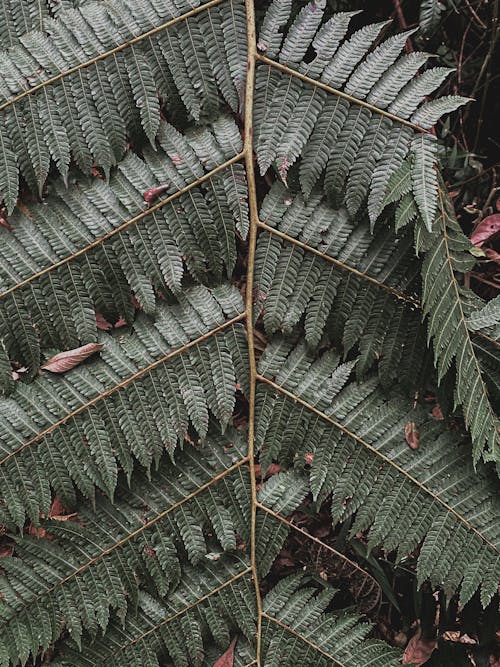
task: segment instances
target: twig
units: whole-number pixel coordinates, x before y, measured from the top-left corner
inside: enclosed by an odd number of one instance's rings
[[[401,0],[393,0],[394,6],[398,19],[399,24],[402,30],[406,30],[408,27],[403,11],[401,4]],[[410,38],[408,38],[405,45],[405,48],[408,53],[410,53],[414,51],[412,43]]]

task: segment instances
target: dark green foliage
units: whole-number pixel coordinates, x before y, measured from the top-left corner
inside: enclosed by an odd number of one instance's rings
[[[282,575],[275,562],[299,516],[320,516],[346,544],[358,534],[366,563],[384,553],[387,563],[413,568],[415,589],[425,583],[466,604],[474,597],[484,608],[493,601],[499,576],[498,481],[489,462],[497,458],[498,302],[485,303],[462,284],[476,259],[451,210],[439,172],[437,139],[429,131],[441,116],[466,101],[457,95],[428,100],[450,71],[440,66],[423,70],[429,54],[402,52],[410,32],[387,36],[385,22],[352,29],[355,12],[333,13],[321,4],[274,0],[258,8],[259,37],[253,45],[243,0],[214,0],[206,6],[180,1],[19,0],[0,9],[0,190],[5,206],[0,223],[0,621],[0,666],[49,664],[58,667],[213,667],[235,639],[234,667],[322,666],[387,667],[401,663],[401,651],[373,637],[371,626],[322,576]],[[49,358],[90,343],[100,343],[93,357],[60,374],[43,368]],[[254,108],[246,85],[247,55],[257,51]],[[450,402],[450,386],[457,409],[451,420],[430,409]],[[253,158],[262,177],[253,191]]]

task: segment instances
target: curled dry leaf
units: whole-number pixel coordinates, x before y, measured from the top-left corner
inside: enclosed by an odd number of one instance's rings
[[[233,667],[234,661],[234,649],[236,641],[236,638],[234,638],[228,648],[225,652],[216,662],[213,667]]]
[[[477,247],[480,247],[494,235],[500,231],[500,213],[498,214],[493,214],[486,217],[480,222],[470,237],[471,242]]]
[[[148,206],[161,194],[167,190],[169,186],[166,184],[157,187],[151,188],[143,192],[143,198],[145,202]]]
[[[477,641],[466,634],[461,635],[459,631],[447,631],[443,633],[442,637],[445,641],[449,641],[464,644],[476,644]]]
[[[410,639],[403,656],[403,664],[412,664],[418,667],[419,666],[424,664],[430,657],[436,646],[436,639],[426,639],[422,638],[422,631],[419,623],[416,634]]]
[[[94,353],[101,350],[104,346],[102,343],[90,343],[83,346],[56,354],[41,366],[42,369],[55,373],[63,373],[73,368],[78,365]]]
[[[113,325],[105,319],[105,318],[101,313],[96,311],[95,316],[96,321],[96,325],[98,329],[106,331],[112,329]]]
[[[114,328],[115,329],[126,326],[127,322],[124,318],[120,318],[114,325],[107,321],[101,313],[96,311],[95,316],[96,321],[96,325],[98,329],[107,331]]]
[[[268,468],[266,472],[265,477],[268,478],[280,472],[281,472],[281,468],[280,464],[272,463]]]
[[[415,422],[411,421],[406,424],[405,429],[405,437],[406,441],[410,448],[414,450],[418,449],[419,445],[419,433]]]
[[[432,412],[432,416],[435,420],[439,421],[444,419],[444,417],[441,409],[439,405],[437,405],[433,407]]]
[[[484,251],[486,258],[487,261],[491,261],[500,262],[500,254],[493,249],[491,248],[484,248]]]

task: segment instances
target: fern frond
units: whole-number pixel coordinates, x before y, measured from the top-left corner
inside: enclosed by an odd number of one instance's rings
[[[236,551],[236,534],[248,539],[248,501],[236,506],[231,499],[238,487],[238,494],[248,494],[248,475],[241,472],[241,464],[247,461],[238,434],[232,433],[233,446],[226,453],[222,447],[227,441],[213,434],[207,439],[201,451],[188,449],[181,453],[175,464],[164,462],[151,479],[137,477],[132,487],[121,485],[113,505],[100,496],[93,511],[78,507],[77,521],[42,521],[41,528],[52,540],[26,537],[16,541],[14,555],[2,562],[0,617],[1,637],[23,637],[23,650],[36,655],[39,649],[44,650],[59,637],[65,627],[80,645],[82,630],[94,633],[107,630],[110,608],[123,616],[138,603],[139,583],[164,597],[176,588],[184,575],[184,552],[192,564],[200,568],[213,557],[219,559],[224,551]],[[7,647],[13,663],[20,647],[14,643]],[[44,626],[44,635],[41,639],[35,629]],[[72,612],[67,611],[70,599]]]
[[[494,411],[482,373],[481,361],[471,337],[469,317],[474,318],[479,309],[471,305],[469,293],[459,284],[459,275],[471,269],[475,262],[474,257],[468,252],[471,247],[470,240],[464,236],[452,213],[450,204],[446,201],[444,192],[439,189],[439,209],[431,231],[420,230],[417,249],[425,249],[422,267],[424,313],[426,314],[429,336],[433,341],[435,360],[439,379],[443,378],[454,360],[456,369],[456,403],[462,406],[466,423],[470,431],[474,445],[473,450],[474,462],[482,456],[486,460],[499,461],[498,418]]]
[[[260,212],[262,233],[257,243],[255,289],[258,296],[257,313],[262,313],[265,329],[269,335],[278,332],[290,334],[303,318],[306,342],[316,346],[326,332],[342,340],[346,354],[357,344],[361,352],[357,370],[361,376],[380,358],[379,370],[383,384],[389,384],[397,377],[418,382],[418,370],[426,356],[417,300],[412,296],[418,285],[415,279],[419,270],[411,249],[411,240],[408,235],[394,241],[393,233],[387,228],[372,236],[368,222],[361,223],[349,217],[345,209],[334,210],[316,190],[307,200],[276,182],[264,201]]]
[[[12,218],[12,231],[0,229],[1,280],[0,307],[3,314],[0,335],[12,359],[28,367],[33,376],[39,368],[40,346],[69,349],[97,339],[95,310],[111,321],[123,318],[130,322],[133,311],[131,291],[148,314],[155,314],[157,289],[179,294],[186,268],[196,280],[204,282],[220,279],[223,270],[229,277],[236,262],[235,227],[245,236],[248,228],[246,204],[242,202],[246,180],[234,152],[242,149],[237,127],[226,118],[218,120],[211,129],[200,130],[194,137],[182,135],[169,125],[162,124],[159,137],[162,151],[145,150],[143,161],[129,152],[108,184],[97,178],[92,181],[79,180],[67,191],[59,181],[54,184],[54,193],[46,202],[16,213]],[[165,185],[167,192],[149,206],[143,201],[149,189]],[[206,172],[205,141],[217,146],[220,161],[212,157]],[[218,141],[223,131],[225,144]]]
[[[421,0],[420,5],[419,24],[423,33],[428,34],[432,32],[438,24],[442,13],[446,7],[445,3],[441,0]]]
[[[307,578],[300,576],[291,576],[279,582],[266,597],[264,609],[263,647],[266,667],[274,667],[281,664],[290,667],[298,663],[308,667],[333,665],[341,667],[348,665],[363,665],[394,666],[400,664],[401,656],[399,649],[390,648],[383,642],[367,638],[371,628],[369,624],[361,622],[361,617],[350,614],[336,614],[326,611],[336,592],[334,588],[320,591],[308,585]]]
[[[442,114],[453,110],[468,100],[458,97],[446,98],[425,104],[415,113],[410,122],[392,111],[401,96],[406,99],[417,92],[413,78],[429,56],[421,53],[399,56],[408,36],[404,33],[388,38],[373,50],[368,50],[385,24],[374,24],[361,29],[339,45],[346,32],[352,13],[336,15],[319,28],[323,9],[310,2],[298,15],[278,55],[278,62],[259,55],[263,64],[257,69],[256,127],[257,133],[256,148],[260,171],[264,174],[273,163],[284,182],[292,165],[301,157],[300,179],[304,195],[308,197],[325,169],[324,189],[336,206],[344,202],[351,214],[355,214],[368,197],[372,224],[380,214],[389,178],[402,162],[412,146],[421,162],[425,159],[413,137],[432,125]],[[334,37],[326,55],[318,53],[309,66],[301,61],[308,48],[319,48],[323,34],[331,32]],[[444,70],[437,68],[425,77],[422,90],[439,79]],[[277,9],[273,3],[270,9],[270,24]],[[424,100],[424,94],[415,101],[415,106]],[[268,69],[276,69],[280,74],[272,73]],[[435,207],[435,200],[426,205]]]
[[[242,317],[241,299],[226,286],[212,289],[195,287],[185,292],[180,305],[158,307],[155,325],[144,316],[137,319],[130,335],[118,338],[102,336],[104,347],[98,360],[58,377],[43,376],[30,385],[18,384],[14,397],[0,400],[2,442],[0,464],[2,479],[2,513],[22,526],[25,510],[35,522],[40,512],[48,514],[50,502],[49,486],[59,495],[66,498],[73,482],[90,499],[95,485],[113,497],[119,464],[130,476],[134,458],[147,468],[167,449],[172,454],[178,442],[182,443],[190,423],[202,437],[206,434],[210,410],[221,419],[223,429],[231,418],[236,383],[235,366],[240,364],[242,350],[235,350],[239,341],[234,333],[226,339],[223,331],[232,328]],[[37,455],[45,462],[34,483],[28,473]],[[237,359],[233,365],[232,353]]]
[[[168,600],[159,599],[144,592],[140,594],[137,613],[128,614],[123,624],[118,618],[113,620],[104,636],[86,644],[87,650],[82,654],[74,642],[68,641],[61,647],[59,667],[78,667],[110,665],[114,667],[153,665],[210,665],[227,645],[229,637],[237,633],[241,635],[235,665],[244,665],[251,662],[255,610],[252,604],[252,589],[247,562],[240,558],[221,558],[217,562],[205,565],[204,570],[188,569],[186,581]]]
[[[295,362],[301,348],[279,343],[269,345],[269,354],[274,360],[270,365],[265,354],[260,362],[258,395],[259,415],[256,433],[258,446],[265,451],[269,443],[273,443],[273,454],[283,462],[291,451],[302,461],[305,453],[314,453],[309,475],[312,496],[320,502],[331,492],[332,517],[336,523],[355,514],[352,533],[368,529],[369,547],[381,544],[388,550],[398,550],[399,558],[403,558],[423,541],[417,567],[420,583],[428,578],[452,591],[461,586],[461,595],[465,603],[482,583],[482,604],[487,604],[497,588],[499,536],[495,523],[497,503],[493,482],[486,469],[479,467],[475,474],[469,459],[469,445],[429,417],[396,390],[385,394],[373,377],[362,384],[352,382],[336,393],[328,405],[317,402],[318,393],[315,387],[302,392],[297,384],[318,363],[328,363],[331,373],[335,372],[336,359],[317,360],[311,355],[300,354],[301,366]],[[410,449],[405,440],[405,427],[408,422],[414,422],[421,436],[418,450]],[[278,446],[270,433],[277,421],[292,424],[299,418],[301,431],[285,428]],[[287,369],[294,367],[293,382],[289,382]],[[281,350],[278,356],[273,355],[273,347]],[[467,499],[463,494],[464,487],[468,489]],[[479,559],[485,567],[478,568]]]
[[[20,37],[19,43],[1,53],[3,75],[0,80],[0,109],[3,117],[2,134],[8,150],[3,154],[10,180],[3,179],[1,195],[11,213],[17,197],[17,175],[20,171],[30,185],[41,194],[52,159],[65,178],[71,155],[84,172],[89,173],[94,162],[108,174],[110,169],[125,154],[127,134],[136,134],[137,123],[154,146],[160,124],[160,95],[167,106],[174,109],[180,96],[190,115],[197,119],[216,114],[219,106],[218,89],[236,111],[240,103],[245,66],[245,51],[238,38],[244,14],[239,0],[212,0],[205,5],[178,2],[175,7],[153,0],[132,4],[114,0],[109,4],[89,1],[81,8],[58,12],[56,19],[45,18],[42,32],[28,32]],[[93,25],[99,25],[99,40],[93,37]],[[210,58],[205,48],[210,36]],[[16,139],[11,145],[7,137]]]

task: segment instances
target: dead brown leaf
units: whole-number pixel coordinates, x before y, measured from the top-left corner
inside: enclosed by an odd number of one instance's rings
[[[234,649],[236,641],[236,638],[234,638],[226,651],[216,662],[212,667],[233,667],[234,663]]]
[[[415,422],[411,421],[406,424],[405,429],[405,437],[406,441],[410,448],[414,450],[418,449],[419,445],[419,433]]]
[[[443,420],[444,418],[442,411],[439,405],[436,405],[432,410],[432,417],[436,420]]]
[[[447,631],[442,634],[442,638],[447,641],[465,644],[475,644],[478,642],[466,634],[462,635],[461,636],[460,631]]]
[[[5,545],[0,547],[0,558],[5,557],[9,557],[13,555],[14,550],[14,546],[11,544],[7,545]]]
[[[420,624],[418,624],[417,630],[414,636],[410,640],[405,650],[403,657],[403,664],[413,664],[417,666],[424,664],[430,657],[436,646],[436,639],[426,639],[422,638],[422,632]]]
[[[63,373],[75,367],[96,352],[101,350],[104,346],[102,343],[90,343],[80,347],[62,352],[55,355],[41,366],[42,369],[55,373]]]

